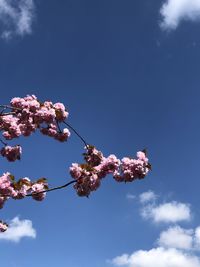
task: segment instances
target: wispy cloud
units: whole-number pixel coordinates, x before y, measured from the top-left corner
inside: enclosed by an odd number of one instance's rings
[[[150,191],[144,192],[143,193],[139,195],[139,199],[142,204],[143,202],[143,204],[148,202],[155,201],[157,197],[157,196],[153,191],[149,190]]]
[[[195,247],[196,249],[200,249],[200,227],[197,227],[195,231],[194,239]]]
[[[190,207],[188,204],[176,202],[177,201],[173,201],[171,202],[170,202],[158,205],[148,205],[143,207],[141,211],[141,214],[143,218],[147,219],[151,219],[155,222],[157,223],[161,222],[170,223],[174,223],[182,221],[190,221],[191,219],[191,214]]]
[[[129,193],[127,193],[126,198],[130,200],[132,200],[136,198],[137,197],[133,194]]]
[[[25,237],[36,238],[36,230],[33,228],[32,223],[30,220],[20,220],[19,217],[15,217],[15,218],[11,220],[8,230],[5,232],[0,234],[0,240],[5,240],[14,242],[18,242],[23,238]]]
[[[162,17],[162,21],[161,21],[160,25],[163,30],[175,30],[179,25],[182,21],[200,21],[200,0],[166,0],[162,6],[160,10],[160,13]]]
[[[19,1],[11,0],[0,0],[0,21],[2,25],[2,30],[1,34],[2,38],[9,39],[16,35],[23,36],[26,34],[30,34],[32,31],[32,26],[33,20],[35,13],[35,6],[33,0],[17,0]]]

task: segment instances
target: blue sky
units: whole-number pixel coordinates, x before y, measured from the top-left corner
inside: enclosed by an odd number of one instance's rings
[[[21,201],[9,201],[1,211],[1,217],[12,222],[13,231],[6,240],[0,237],[1,264],[7,267],[47,266],[94,267],[122,266],[129,267],[200,267],[200,230],[199,191],[200,129],[199,118],[200,78],[199,74],[200,64],[200,0],[140,1],[112,1],[70,0],[60,1],[20,0],[13,5],[14,1],[0,0],[0,72],[1,104],[9,103],[11,97],[35,94],[41,101],[48,100],[64,102],[70,112],[69,122],[78,129],[88,142],[93,144],[107,155],[114,153],[120,158],[124,156],[134,156],[137,151],[146,147],[153,170],[144,180],[126,184],[118,184],[110,177],[104,180],[100,189],[91,195],[90,199],[77,197],[73,188],[50,193],[42,204],[27,198]],[[10,171],[19,178],[26,176],[35,179],[44,176],[48,178],[51,186],[60,185],[69,180],[68,169],[72,162],[80,162],[83,145],[73,134],[68,143],[62,144],[36,133],[31,138],[15,140],[13,144],[23,144],[23,156],[21,161],[13,164],[1,159],[2,172]],[[19,233],[22,238],[15,242]]]

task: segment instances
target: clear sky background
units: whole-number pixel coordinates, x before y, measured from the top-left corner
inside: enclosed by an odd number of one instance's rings
[[[42,101],[64,102],[70,112],[69,121],[84,136],[88,143],[93,144],[107,155],[114,153],[120,158],[124,156],[134,156],[139,149],[147,148],[149,159],[153,166],[153,170],[144,180],[126,184],[116,183],[110,176],[104,180],[100,189],[92,194],[89,199],[78,197],[72,188],[50,193],[42,204],[27,198],[21,201],[8,201],[1,211],[1,218],[11,222],[13,230],[9,236],[0,237],[0,265],[8,267],[56,267],[105,267],[114,266],[137,267],[200,267],[200,230],[199,189],[200,141],[200,74],[200,0],[140,1],[104,0],[100,1],[84,0],[55,0],[41,1],[21,0],[17,1],[0,0],[0,76],[1,104],[7,104],[12,97],[34,94]],[[22,161],[12,164],[1,158],[1,172],[11,171],[18,178],[27,176],[34,180],[44,176],[48,178],[51,186],[63,184],[70,179],[68,169],[72,162],[80,162],[83,145],[73,134],[68,143],[61,144],[47,137],[36,134],[28,138],[21,138],[11,143],[23,145]]]

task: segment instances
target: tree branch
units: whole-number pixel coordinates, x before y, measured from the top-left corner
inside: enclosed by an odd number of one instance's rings
[[[73,180],[61,186],[59,186],[51,188],[38,192],[34,193],[36,192],[29,194],[25,195],[25,197],[32,197],[33,195],[37,195],[43,193],[45,193],[53,191],[62,189],[67,187],[72,184],[77,182],[79,180],[77,179],[78,180]],[[0,197],[10,197],[10,195],[0,194]]]
[[[6,113],[2,113],[5,111],[3,110],[10,109],[18,111],[22,111],[22,109],[21,108],[13,107],[9,105],[0,105],[0,108],[3,108],[2,112],[0,113],[0,117],[2,116],[13,115],[17,113],[14,111]],[[71,129],[81,140],[84,144],[87,149],[89,148],[88,144],[83,137],[79,134],[77,130],[75,130],[75,128],[65,121],[62,122]],[[60,126],[57,120],[56,119],[56,123],[60,132],[61,132]]]
[[[87,148],[89,148],[88,144],[80,134],[68,123],[64,121],[62,122],[71,129],[82,141],[86,147]]]
[[[47,189],[48,190],[39,191],[41,192],[28,194],[24,197],[30,197],[34,195],[41,194],[39,193],[44,193],[53,191],[65,188],[72,184],[77,182],[77,180],[73,180],[61,186],[56,187]]]
[[[1,138],[0,141],[4,146],[7,146],[9,144],[5,143]]]
[[[0,108],[9,109],[21,111],[23,110],[20,108],[15,107],[8,105],[0,105]]]
[[[15,112],[9,112],[7,113],[0,113],[0,117],[4,116],[13,115],[17,113]]]

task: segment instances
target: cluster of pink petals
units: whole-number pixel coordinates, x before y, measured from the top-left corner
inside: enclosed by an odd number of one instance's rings
[[[42,134],[52,137],[57,140],[61,142],[67,141],[70,136],[70,132],[67,128],[61,129],[59,124],[65,121],[69,114],[66,110],[65,106],[61,103],[56,103],[54,104],[50,101],[46,101],[43,103],[39,102],[35,95],[28,95],[23,98],[17,97],[13,98],[10,103],[11,108],[11,112],[0,116],[0,130],[3,136],[7,140],[11,140],[18,137],[22,136],[29,136],[38,129],[39,129]],[[18,145],[14,148],[7,146],[1,150],[1,154],[6,157],[9,161],[13,161],[20,158],[21,149]]]
[[[7,141],[22,136],[30,136],[34,131],[38,130],[45,135],[53,138],[61,142],[67,141],[70,136],[69,129],[60,127],[61,123],[68,125],[65,120],[69,115],[65,107],[62,103],[53,103],[50,101],[40,102],[35,95],[28,95],[24,98],[16,97],[12,99],[9,106],[3,106],[0,116],[0,130],[3,136]],[[74,188],[79,196],[89,196],[91,192],[96,190],[100,187],[102,179],[111,174],[116,181],[121,182],[131,182],[137,179],[143,179],[151,169],[151,167],[146,156],[146,151],[139,151],[136,158],[124,157],[121,161],[113,154],[105,158],[101,151],[97,150],[94,146],[86,145],[86,153],[83,154],[85,162],[83,164],[73,163],[70,169],[70,174],[75,180]],[[27,196],[31,196],[34,200],[41,201],[44,199],[48,190],[48,185],[45,178],[38,179],[35,183],[26,177],[16,181],[14,177],[8,172],[0,176],[0,209],[4,207],[5,202],[11,198],[16,200],[21,199]],[[12,162],[20,159],[22,151],[21,145],[10,146],[0,139],[5,146],[0,150],[0,154],[8,160]],[[0,232],[6,231],[8,226],[5,222],[0,221]],[[4,113],[9,107],[10,112]]]
[[[67,140],[70,136],[70,131],[66,128],[65,127],[62,131],[58,131],[57,129],[57,125],[52,123],[50,124],[49,124],[47,128],[43,128],[40,130],[42,134],[52,137],[61,142],[63,142]]]
[[[124,157],[121,161],[121,165],[119,169],[115,171],[113,177],[114,175],[115,180],[119,182],[131,182],[135,180],[136,179],[143,179],[148,173],[150,169],[151,171],[151,166],[148,162],[148,158],[147,158],[145,153],[141,151],[140,151],[138,152],[137,153],[137,159],[133,159],[128,157]]]
[[[34,200],[41,201],[46,197],[46,192],[44,192],[46,188],[46,183],[34,183],[31,188],[32,190],[32,197]]]
[[[18,137],[21,135],[28,136],[38,128],[42,129],[44,125],[47,128],[51,127],[51,124],[54,124],[54,128],[56,125],[56,130],[57,132],[61,131],[57,128],[56,122],[62,122],[68,117],[68,113],[65,109],[65,107],[62,103],[58,103],[54,104],[49,101],[45,101],[44,103],[40,103],[37,99],[37,97],[33,95],[27,96],[23,98],[17,97],[13,98],[10,103],[12,110],[13,114],[8,115],[0,117],[0,128],[3,132],[3,136],[8,140]]]
[[[10,198],[17,199],[21,199],[27,196],[27,195],[31,195],[34,200],[40,201],[44,199],[46,195],[46,192],[43,192],[48,189],[48,185],[47,184],[46,179],[42,178],[38,180],[35,182],[31,182],[31,180],[30,179],[26,177],[21,179],[16,182],[13,176],[8,172],[3,174],[0,178],[0,208],[3,208],[5,201],[9,199]]]
[[[8,227],[7,223],[6,223],[2,221],[0,221],[0,232],[5,232],[6,231]]]
[[[105,177],[109,174],[112,174],[115,180],[119,182],[131,182],[137,179],[141,179],[145,177],[151,168],[151,166],[148,162],[148,158],[146,157],[146,153],[142,151],[137,152],[137,159],[132,159],[127,157],[122,159],[121,161],[114,155],[110,155],[109,157],[105,158],[102,153],[92,146],[86,146],[87,151],[83,154],[86,162],[83,164],[73,163],[70,169],[70,173],[73,178],[77,180],[76,184],[74,186],[79,196],[89,196],[90,193],[98,189],[101,183],[101,179]]]
[[[33,118],[35,123],[39,123],[39,124],[43,122],[47,123],[51,123],[56,120],[60,122],[64,121],[68,116],[68,112],[65,110],[65,106],[61,103],[56,103],[54,104],[50,101],[46,101],[43,103],[39,102],[36,96],[34,95],[29,95],[23,98],[17,97],[16,97],[12,99],[10,103],[13,108],[14,112],[16,110],[21,111],[25,117],[29,115]]]
[[[12,146],[8,146],[8,145],[4,147],[0,150],[0,152],[2,156],[7,158],[7,160],[12,162],[16,160],[20,160],[22,152],[22,150],[21,146],[17,145],[13,147]]]

